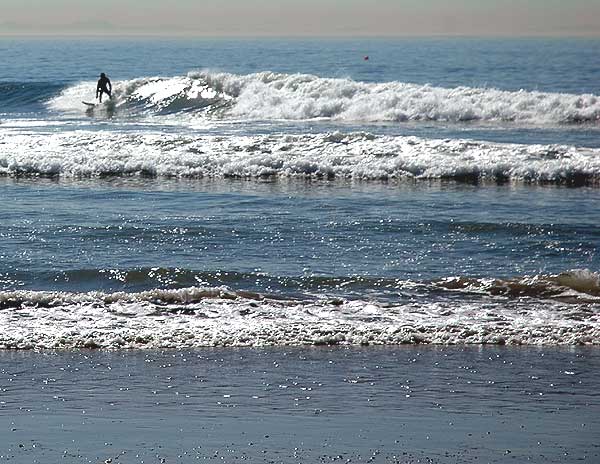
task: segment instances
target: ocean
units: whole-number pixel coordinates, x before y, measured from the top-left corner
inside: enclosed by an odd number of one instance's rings
[[[341,344],[598,344],[600,181],[600,75],[593,61],[600,48],[599,40],[483,40],[463,39],[379,40],[238,40],[3,39],[0,43],[0,185],[3,207],[0,213],[0,308],[0,345],[6,348],[64,348],[88,346],[119,348]],[[95,81],[101,70],[113,78],[114,98],[89,111],[81,100],[94,100]]]
[[[565,462],[598,460],[598,376],[600,331],[600,39],[257,39],[1,38],[0,53],[0,458],[15,462],[194,462],[198,460],[270,462]],[[90,109],[100,71],[113,81],[113,97]]]

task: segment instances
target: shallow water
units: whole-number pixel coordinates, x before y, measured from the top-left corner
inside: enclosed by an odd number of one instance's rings
[[[209,349],[175,352],[10,352],[1,353],[0,454],[5,461],[18,463],[47,462],[151,462],[242,461],[291,463],[333,461],[356,462],[433,462],[437,463],[504,462],[597,462],[600,452],[596,438],[600,432],[597,371],[600,366],[599,350],[583,348],[387,348],[238,349]]]

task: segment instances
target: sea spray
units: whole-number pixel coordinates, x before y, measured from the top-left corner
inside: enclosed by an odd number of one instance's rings
[[[600,120],[600,97],[590,94],[573,94],[532,91],[508,91],[491,88],[474,88],[463,86],[451,88],[401,82],[368,83],[347,79],[319,77],[314,75],[265,72],[243,75],[202,71],[174,77],[147,77],[115,83],[114,96],[123,113],[131,115],[189,114],[220,119],[285,120],[327,119],[351,122],[405,121],[484,122],[525,122],[529,124],[562,124],[591,123]],[[68,87],[48,102],[51,109],[66,112],[82,113],[81,101],[93,87],[93,82],[82,82]]]

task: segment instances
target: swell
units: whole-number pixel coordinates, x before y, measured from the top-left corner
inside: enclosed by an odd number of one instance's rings
[[[4,113],[22,113],[34,110],[43,110],[48,99],[58,94],[64,88],[64,84],[57,84],[53,82],[0,82],[0,111]]]
[[[188,114],[221,119],[290,120],[328,119],[343,121],[377,121],[512,122],[526,122],[530,124],[569,124],[596,123],[600,118],[600,97],[589,94],[548,93],[533,91],[503,91],[491,88],[477,88],[465,87],[447,88],[401,82],[367,83],[344,79],[325,78],[312,75],[266,72],[244,75],[203,71],[175,77],[147,77],[115,83],[115,107],[121,114],[140,115]],[[84,82],[68,88],[48,102],[54,110],[82,113],[81,100],[92,97],[93,83]]]
[[[505,297],[511,299],[528,298],[574,304],[600,304],[600,275],[587,269],[577,269],[551,275],[543,274],[510,278],[481,278],[466,276],[455,276],[427,281],[417,281],[367,276],[344,277],[318,276],[281,277],[260,273],[245,273],[221,271],[197,271],[174,268],[139,268],[127,270],[108,269],[104,270],[87,269],[67,271],[36,277],[36,280],[52,280],[56,283],[63,281],[71,288],[96,286],[100,288],[114,280],[123,285],[123,290],[114,292],[86,291],[81,292],[65,291],[0,290],[0,309],[20,308],[25,306],[42,307],[71,307],[85,302],[106,305],[113,303],[145,303],[186,305],[211,298],[235,300],[239,298],[244,299],[313,302],[320,299],[338,298],[359,299],[367,293],[376,297],[381,294],[386,302],[415,300],[426,301],[441,301],[459,293],[470,298],[481,296],[492,297]],[[125,291],[128,286],[148,289],[140,291]]]

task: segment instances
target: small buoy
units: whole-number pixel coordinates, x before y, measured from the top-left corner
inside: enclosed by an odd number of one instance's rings
[[[369,56],[367,55],[365,55],[364,58],[365,62],[367,60],[369,60]]]

